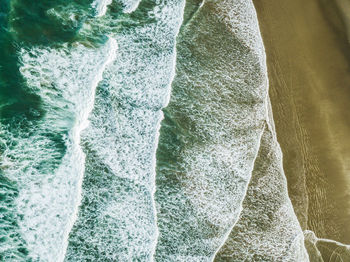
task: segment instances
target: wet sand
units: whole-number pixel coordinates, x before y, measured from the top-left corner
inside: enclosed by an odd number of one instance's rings
[[[348,42],[349,20],[343,19],[342,15],[350,13],[345,11],[350,5],[345,1],[338,0],[336,5],[334,1],[300,0],[254,0],[255,5],[266,50],[270,85],[270,92],[278,140],[281,145],[284,157],[283,163],[288,182],[288,190],[296,213],[303,229],[308,229],[314,231],[317,237],[339,241],[343,243],[350,244],[350,84],[350,46]]]

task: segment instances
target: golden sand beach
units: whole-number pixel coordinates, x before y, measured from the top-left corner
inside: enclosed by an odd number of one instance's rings
[[[284,167],[288,182],[289,194],[302,228],[314,231],[318,238],[332,239],[350,245],[350,110],[350,48],[347,33],[349,29],[349,20],[347,16],[350,5],[349,1],[339,1],[295,0],[291,1],[269,0],[254,0],[266,51],[270,86],[270,92],[278,140],[281,145],[284,157]]]

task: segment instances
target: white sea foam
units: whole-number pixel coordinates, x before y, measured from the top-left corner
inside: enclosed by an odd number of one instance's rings
[[[154,201],[155,177],[155,154],[157,146],[159,124],[163,116],[161,110],[168,103],[171,81],[174,74],[175,38],[182,20],[183,1],[170,1],[155,6],[153,10],[141,11],[149,17],[133,17],[136,26],[119,27],[119,32],[115,37],[119,46],[117,58],[104,74],[104,79],[99,86],[93,112],[90,118],[91,124],[84,132],[83,139],[87,156],[85,179],[83,186],[83,203],[76,223],[71,234],[66,260],[73,261],[91,259],[95,261],[124,261],[137,260],[148,261],[152,259],[158,234]],[[142,19],[142,26],[137,20]],[[146,4],[143,8],[149,8]]]
[[[24,218],[19,222],[22,237],[26,242],[30,257],[34,260],[47,261],[63,261],[69,232],[74,220],[80,197],[80,186],[84,168],[84,156],[79,145],[80,141],[80,131],[86,127],[88,115],[92,108],[95,88],[100,79],[104,69],[113,57],[110,52],[115,53],[116,45],[115,40],[110,39],[104,46],[97,50],[89,49],[79,44],[73,47],[64,46],[58,49],[44,48],[34,48],[30,51],[22,50],[20,54],[22,62],[20,70],[32,92],[37,93],[42,99],[46,114],[31,133],[12,138],[14,146],[9,146],[3,157],[9,160],[4,173],[18,182],[19,194],[16,200],[17,210]],[[52,137],[63,138],[66,144],[65,154],[61,160],[61,151],[53,144]]]
[[[96,12],[95,16],[98,17],[104,16],[106,14],[108,5],[110,5],[111,4],[113,0],[96,0],[92,3],[92,7],[96,10]]]
[[[85,108],[78,113],[77,124],[72,130],[73,136],[73,140],[76,145],[77,150],[77,154],[83,155],[80,145],[80,139],[81,131],[85,129],[89,125],[88,117],[91,112],[93,108],[95,97],[96,88],[98,84],[102,79],[103,73],[107,66],[115,60],[118,46],[116,40],[110,37],[107,43],[106,42],[107,53],[103,54],[106,60],[98,69],[91,84],[90,94],[86,100],[81,100],[77,101],[77,104],[81,103],[81,104],[85,103]],[[84,170],[85,166],[85,155],[84,160],[82,172],[79,175],[79,179],[77,189],[77,198],[76,203],[72,217],[67,226],[67,230],[64,239],[64,255],[68,244],[68,236],[71,229],[73,225],[77,218],[78,207],[81,201],[81,189]]]

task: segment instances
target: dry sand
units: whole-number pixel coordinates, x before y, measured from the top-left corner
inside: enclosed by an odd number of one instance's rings
[[[350,23],[341,16],[350,12],[346,12],[346,8],[350,9],[350,2],[338,0],[336,5],[335,1],[299,0],[254,0],[257,12],[266,50],[270,84],[270,93],[278,139],[281,145],[284,156],[284,167],[288,182],[289,193],[296,212],[303,229],[309,229],[315,232],[317,237],[331,239],[345,243],[350,245],[350,89],[350,50],[347,33]]]

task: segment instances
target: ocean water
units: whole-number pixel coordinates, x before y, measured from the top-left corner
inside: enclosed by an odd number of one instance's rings
[[[302,234],[286,192],[279,148],[274,136],[273,120],[270,116],[265,54],[252,1],[232,0],[217,1],[177,0],[136,0],[54,1],[0,0],[0,158],[0,261],[212,261],[221,257],[242,260],[248,257],[263,257],[272,250],[276,259],[282,259],[289,246],[288,261],[307,261]],[[267,221],[264,228],[243,226],[265,215],[252,209],[250,191],[257,189],[252,185],[260,176],[264,179],[277,178],[271,187],[260,181],[264,196],[274,198],[271,192],[281,190],[275,201],[266,202],[283,214],[279,219]],[[262,233],[269,228],[271,237],[277,236],[279,245],[270,242]],[[242,251],[233,258],[235,247]],[[256,249],[259,241],[266,243]],[[263,208],[261,202],[256,208]]]

